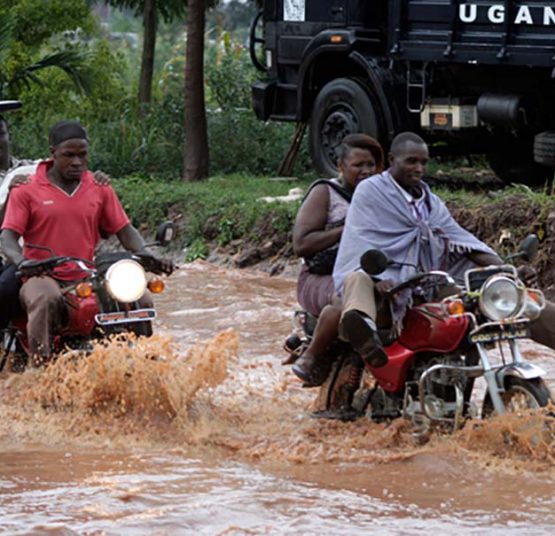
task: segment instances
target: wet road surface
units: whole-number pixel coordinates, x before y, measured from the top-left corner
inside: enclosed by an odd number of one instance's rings
[[[420,534],[438,531],[461,534],[551,534],[555,526],[555,481],[553,436],[539,444],[528,441],[521,422],[507,420],[468,427],[454,436],[436,436],[426,446],[415,443],[409,428],[400,421],[387,426],[360,420],[354,423],[315,420],[308,416],[316,392],[302,389],[287,368],[280,366],[282,341],[289,332],[291,311],[295,306],[294,281],[251,271],[236,271],[195,262],[170,278],[167,292],[157,299],[159,339],[132,350],[120,347],[100,350],[88,366],[71,365],[39,375],[34,372],[0,377],[0,531],[13,534],[285,534]],[[555,354],[538,346],[526,345],[527,357],[548,370],[548,383],[555,388]],[[160,362],[143,359],[153,351],[166,357]]]

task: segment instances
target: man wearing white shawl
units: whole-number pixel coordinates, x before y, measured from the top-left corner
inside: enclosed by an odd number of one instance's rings
[[[371,366],[384,366],[388,361],[376,331],[377,299],[394,285],[405,280],[418,271],[445,270],[460,282],[465,271],[472,266],[498,265],[503,262],[494,251],[456,223],[445,205],[422,180],[429,159],[428,146],[417,134],[406,132],[399,135],[393,140],[389,157],[391,167],[383,173],[363,181],[356,190],[348,212],[333,274],[336,290],[343,300],[343,310],[339,332],[341,338],[349,342]],[[373,279],[360,269],[360,255],[370,249],[380,249],[395,264]],[[554,305],[549,303],[544,315],[532,327],[532,338],[555,349]],[[397,302],[394,306],[393,328],[400,329],[406,307]]]

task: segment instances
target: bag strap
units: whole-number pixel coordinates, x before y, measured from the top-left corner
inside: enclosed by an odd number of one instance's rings
[[[333,189],[342,197],[348,202],[350,203],[352,199],[352,194],[346,190],[341,186],[335,182],[329,179],[318,179],[310,185],[310,186],[303,198],[301,204],[304,202],[314,187],[321,184],[325,184]]]

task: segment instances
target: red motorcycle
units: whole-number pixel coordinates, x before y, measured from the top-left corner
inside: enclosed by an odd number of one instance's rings
[[[475,378],[484,377],[487,388],[481,411],[482,416],[524,408],[535,408],[547,405],[552,396],[542,378],[545,373],[541,368],[524,360],[519,349],[518,339],[529,337],[529,322],[537,317],[546,304],[541,290],[526,288],[513,265],[508,264],[467,270],[464,288],[458,288],[449,274],[439,271],[416,274],[390,291],[391,297],[400,293],[411,293],[413,304],[404,317],[402,331],[396,338],[388,331],[380,333],[389,361],[381,368],[368,367],[374,380],[372,388],[359,387],[364,367],[362,360],[346,343],[336,342],[328,350],[331,372],[320,389],[317,416],[352,419],[365,414],[377,421],[403,416],[410,419],[418,429],[427,430],[433,424],[440,423],[457,430],[467,416],[475,416],[480,412],[471,399]],[[298,330],[286,343],[286,349],[299,357],[310,340],[316,320],[305,312],[299,312],[294,315]],[[372,250],[361,257],[361,267],[372,276],[385,270],[389,262],[381,252]],[[532,235],[523,242],[520,252],[510,257],[530,261],[537,254],[538,240]],[[497,346],[502,362],[493,364],[489,351]],[[445,298],[440,298],[446,287],[458,290]]]
[[[141,308],[139,301],[147,289],[152,293],[164,292],[164,281],[158,277],[147,279],[147,272],[159,275],[163,273],[163,268],[159,260],[151,256],[121,252],[107,253],[97,256],[93,262],[76,257],[56,256],[49,250],[52,256],[44,260],[28,262],[16,275],[22,277],[47,275],[56,279],[55,268],[71,263],[85,275],[78,281],[61,281],[67,314],[64,324],[54,333],[52,344],[54,354],[66,349],[89,351],[94,341],[116,333],[133,333],[140,336],[152,336],[152,320],[157,316],[154,308]],[[12,321],[5,331],[0,349],[0,372],[10,359],[12,371],[24,370],[30,355],[29,343],[27,336],[27,319],[24,313]],[[173,223],[167,222],[159,227],[155,242],[148,246],[164,246],[171,240],[174,230]]]

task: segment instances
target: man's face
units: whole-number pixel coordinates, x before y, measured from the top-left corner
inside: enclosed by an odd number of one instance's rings
[[[10,165],[9,158],[9,133],[7,124],[5,120],[0,120],[0,170],[5,170],[9,169]]]
[[[81,139],[69,139],[52,148],[51,149],[52,157],[54,161],[54,168],[61,178],[68,181],[79,180],[83,172],[87,169],[88,159],[88,141]]]
[[[427,145],[411,142],[409,141],[402,146],[395,155],[391,154],[389,156],[391,167],[390,171],[395,180],[404,188],[409,190],[413,187],[418,185],[426,172],[429,156]]]

